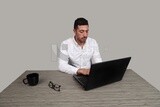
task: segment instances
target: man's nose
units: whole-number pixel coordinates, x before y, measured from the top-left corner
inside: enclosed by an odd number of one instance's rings
[[[88,33],[86,32],[84,32],[84,37],[87,37],[88,35]]]

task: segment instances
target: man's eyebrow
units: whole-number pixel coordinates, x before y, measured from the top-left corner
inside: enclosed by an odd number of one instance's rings
[[[90,31],[88,30],[82,30],[84,29],[80,30],[81,31]]]

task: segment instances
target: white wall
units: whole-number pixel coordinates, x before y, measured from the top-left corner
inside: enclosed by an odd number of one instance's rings
[[[63,40],[69,37],[73,36],[73,23],[76,18],[83,16],[89,20],[90,28],[90,36],[96,39],[99,44],[101,55],[102,53],[103,60],[108,60],[127,56],[131,56],[132,58],[129,68],[133,69],[136,72],[140,75],[151,84],[159,90],[160,90],[160,82],[159,73],[160,69],[159,66],[160,54],[158,45],[160,44],[159,42],[160,16],[159,12],[160,8],[160,0],[108,0],[94,1],[90,2],[85,0],[73,0],[67,1],[63,0],[29,0],[25,1],[19,0],[1,0],[0,3],[0,92],[3,90],[17,78],[26,70],[30,69],[33,70],[40,70],[57,69],[57,64],[56,59],[52,59],[52,50],[51,46],[59,44]]]

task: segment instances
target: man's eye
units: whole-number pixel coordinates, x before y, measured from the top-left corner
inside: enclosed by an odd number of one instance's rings
[[[88,30],[85,32],[88,33]]]
[[[83,33],[85,31],[80,31],[80,33]]]

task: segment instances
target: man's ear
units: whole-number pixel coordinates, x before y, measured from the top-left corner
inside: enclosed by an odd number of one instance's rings
[[[76,35],[76,29],[73,29],[74,34]]]
[[[73,29],[74,34],[75,33],[75,29]]]

